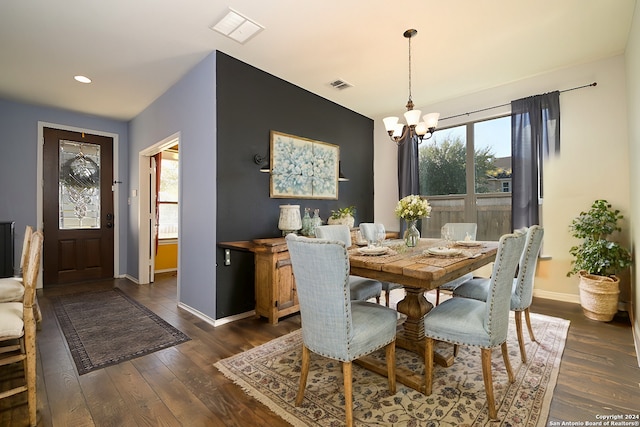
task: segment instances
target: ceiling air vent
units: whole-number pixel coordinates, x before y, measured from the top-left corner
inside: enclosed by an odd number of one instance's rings
[[[343,90],[353,86],[353,85],[341,79],[337,79],[329,83],[334,88],[339,90]]]

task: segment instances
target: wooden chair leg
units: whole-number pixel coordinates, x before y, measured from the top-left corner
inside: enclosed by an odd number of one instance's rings
[[[353,426],[353,407],[352,384],[352,362],[343,362],[343,370],[345,402],[346,426],[351,427]]]
[[[436,304],[435,304],[436,306],[439,305],[440,295],[440,290],[438,289],[436,289]]]
[[[36,323],[36,326],[37,330],[41,330],[41,326],[42,318],[41,310],[38,302],[37,297],[35,297],[34,302],[33,311],[34,309],[34,315]]]
[[[508,379],[510,383],[514,383],[515,382],[515,378],[513,372],[510,362],[508,352],[508,348],[506,342],[505,342],[501,345],[501,349],[504,362],[506,370],[508,374]]]
[[[379,304],[380,304],[380,296],[376,296],[376,303]]]
[[[28,316],[32,318],[25,320],[25,336],[24,336],[26,355],[25,371],[27,387],[27,393],[29,420],[30,426],[35,427],[37,424],[37,406],[36,383],[36,329],[35,320],[32,316]]]
[[[530,313],[529,308],[524,309],[526,323],[528,328],[529,334],[531,341],[536,342],[531,324],[530,317]]]
[[[495,399],[493,391],[492,377],[491,366],[491,348],[482,348],[481,351],[483,377],[487,399],[488,410],[490,419],[497,419],[497,413],[495,405]]]
[[[310,351],[303,343],[302,350],[302,357],[301,372],[299,388],[295,403],[295,406],[300,406],[302,403],[307,380],[310,362]]]
[[[390,301],[390,291],[385,291],[385,303],[386,307],[389,307]]]
[[[425,353],[424,357],[425,363],[425,380],[424,384],[425,390],[425,395],[432,395],[433,379],[433,374],[434,352],[434,340],[431,338],[425,337]]]
[[[456,357],[457,357],[457,356],[459,352],[459,346],[458,344],[454,344],[453,351],[453,356]]]
[[[396,368],[395,345],[395,340],[386,346],[385,351],[386,351],[386,355],[387,371],[389,387],[390,392],[392,395],[396,393]]]
[[[523,364],[527,363],[526,349],[525,347],[522,328],[522,311],[515,311],[514,314],[518,341],[521,358]]]

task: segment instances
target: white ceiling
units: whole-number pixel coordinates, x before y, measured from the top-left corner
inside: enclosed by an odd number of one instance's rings
[[[60,0],[1,0],[0,5],[0,97],[35,104],[57,107],[124,120],[132,119],[213,50],[218,50],[364,115],[370,117],[403,112],[408,96],[408,44],[402,33],[412,27],[419,31],[412,41],[413,97],[416,108],[561,68],[624,53],[636,0],[350,0],[303,1],[299,0]],[[266,29],[243,45],[227,38],[209,28],[231,8],[260,23]],[[331,88],[329,82],[339,78],[354,85],[342,91]],[[91,85],[74,82],[73,75],[82,74],[94,79]]]

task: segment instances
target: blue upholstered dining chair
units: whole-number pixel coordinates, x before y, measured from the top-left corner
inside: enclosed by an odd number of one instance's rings
[[[392,395],[396,393],[395,362],[395,345],[397,313],[393,310],[380,305],[364,301],[352,301],[349,297],[349,263],[347,250],[344,242],[304,238],[289,234],[286,239],[294,273],[300,306],[303,344],[301,373],[299,389],[295,402],[297,406],[302,405],[310,363],[310,352],[342,362],[345,401],[346,425],[350,427],[353,423],[352,361],[385,346],[389,389]]]
[[[441,229],[441,237],[449,239],[451,241],[462,241],[468,238],[468,240],[476,240],[477,230],[477,223],[446,223]],[[473,278],[473,273],[468,273],[460,277],[444,284],[436,289],[436,305],[439,304],[441,290],[452,291],[461,284]]]
[[[359,226],[361,232],[365,240],[369,241],[371,240],[375,240],[375,235],[376,231],[377,223],[360,223]],[[385,305],[389,308],[390,296],[390,292],[395,289],[399,289],[404,288],[400,285],[395,283],[385,282],[381,282],[382,288],[385,292]]]
[[[377,280],[350,275],[349,277],[350,295],[351,300],[359,300],[364,301],[375,297],[378,304],[381,294],[382,288],[382,284]],[[351,234],[348,225],[325,225],[316,227],[315,233],[317,238],[343,242],[348,249],[351,245]]]
[[[522,362],[527,364],[527,359],[522,328],[522,312],[526,313],[525,318],[531,341],[535,341],[530,319],[529,308],[532,302],[533,287],[538,255],[539,253],[544,232],[543,228],[537,224],[528,228],[526,243],[520,258],[518,274],[513,281],[510,305],[510,309],[514,311],[517,334]],[[455,297],[463,297],[486,301],[489,290],[490,283],[489,279],[479,278],[474,278],[458,286],[453,292]]]
[[[509,320],[510,297],[513,280],[525,242],[526,234],[517,233],[501,236],[491,277],[486,302],[467,298],[452,298],[433,308],[424,318],[425,340],[425,394],[431,395],[433,386],[434,340],[452,343],[456,346],[463,345],[481,347],[481,352],[483,376],[490,419],[497,419],[491,369],[491,349],[500,346],[510,383],[515,381],[509,360],[506,342]]]

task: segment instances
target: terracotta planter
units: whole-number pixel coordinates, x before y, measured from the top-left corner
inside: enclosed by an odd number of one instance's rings
[[[584,315],[589,319],[606,322],[611,321],[617,312],[619,291],[619,279],[616,275],[608,277],[589,274],[583,270],[578,273],[580,278],[579,287],[580,300]]]

